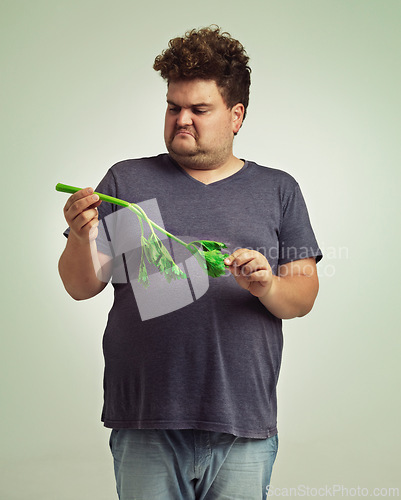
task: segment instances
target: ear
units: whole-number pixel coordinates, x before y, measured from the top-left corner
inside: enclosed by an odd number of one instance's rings
[[[239,104],[234,105],[232,109],[231,108],[232,116],[232,120],[233,134],[237,134],[242,124],[245,110],[244,105],[241,103],[237,103]]]

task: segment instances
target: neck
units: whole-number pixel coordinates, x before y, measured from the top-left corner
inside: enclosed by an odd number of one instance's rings
[[[230,176],[241,170],[245,162],[232,155],[232,158],[223,164],[217,165],[213,167],[203,168],[195,168],[185,162],[178,161],[176,160],[180,167],[184,169],[188,174],[197,180],[205,184],[209,184],[221,180]]]

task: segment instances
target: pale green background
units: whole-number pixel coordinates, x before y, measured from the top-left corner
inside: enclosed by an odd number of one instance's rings
[[[1,446],[1,500],[109,500],[116,499],[107,431],[100,424],[103,361],[100,342],[112,297],[111,288],[90,301],[75,302],[65,293],[57,273],[57,260],[64,246],[62,208],[68,196],[53,190],[57,181],[82,186],[96,184],[112,164],[122,159],[164,152],[162,132],[166,85],[152,68],[154,58],[166,45],[168,40],[190,28],[217,23],[243,42],[251,58],[253,80],[249,114],[235,142],[236,155],[290,172],[301,183],[317,237],[327,256],[319,266],[322,287],[314,310],[308,317],[285,322],[285,347],[279,389],[279,414],[280,448],[272,479],[273,488],[305,486],[312,488],[336,484],[349,488],[400,487],[400,376],[399,211],[401,106],[400,39],[401,3],[397,0],[300,0],[169,2],[19,0],[1,0],[1,191],[2,209]]]

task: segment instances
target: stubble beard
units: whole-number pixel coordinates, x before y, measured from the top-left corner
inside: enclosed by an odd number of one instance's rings
[[[196,170],[213,170],[224,164],[230,157],[232,153],[232,148],[228,145],[219,149],[207,150],[202,148],[197,145],[192,151],[190,150],[184,153],[179,153],[173,146],[173,141],[169,141],[166,145],[168,151],[171,158],[184,168]]]

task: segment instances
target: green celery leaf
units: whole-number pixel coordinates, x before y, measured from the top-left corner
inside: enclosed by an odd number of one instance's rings
[[[223,260],[229,256],[227,253],[223,254],[218,250],[204,251],[204,257],[205,257],[208,275],[212,277],[217,277],[221,276],[225,274],[226,267]]]
[[[144,246],[146,256],[149,262],[155,265],[158,269],[166,278],[169,283],[174,279],[186,279],[186,274],[177,266],[167,249],[155,233],[152,233]]]
[[[147,273],[146,266],[144,262],[145,261],[141,261],[139,272],[138,282],[142,283],[145,287],[148,287],[149,285],[148,275]]]
[[[187,245],[191,252],[197,259],[203,269],[212,277],[218,277],[225,274],[225,268],[224,259],[230,255],[226,253],[222,254],[220,249],[227,248],[225,243],[207,240],[196,240]]]
[[[157,267],[158,267],[158,263],[161,257],[161,243],[159,238],[153,233],[152,233],[146,243],[144,247],[145,254],[149,262]]]
[[[149,283],[147,271],[145,263],[144,254],[145,256],[145,249],[147,245],[147,240],[142,234],[141,239],[141,248],[142,246],[141,255],[141,259],[139,271],[138,282],[142,283],[145,287],[149,287]]]
[[[207,240],[199,240],[189,243],[195,245],[200,246],[205,250],[211,251],[214,250],[219,250],[223,248],[227,248],[227,247],[224,243],[220,242],[213,241]]]

